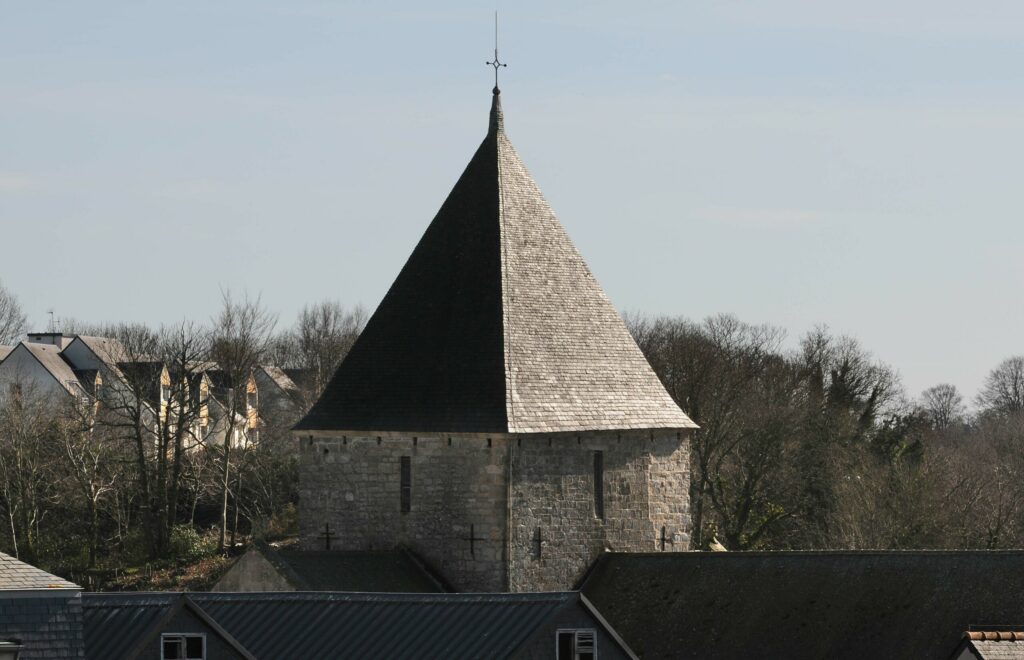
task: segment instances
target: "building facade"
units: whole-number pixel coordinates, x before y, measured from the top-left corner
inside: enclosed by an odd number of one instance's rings
[[[495,89],[486,137],[359,338],[312,410],[294,429],[300,444],[300,524],[304,547],[317,548],[330,538],[336,548],[352,550],[409,546],[461,591],[537,591],[569,589],[602,551],[684,550],[688,549],[688,443],[693,424],[668,395],[525,168],[505,134],[499,92]]]

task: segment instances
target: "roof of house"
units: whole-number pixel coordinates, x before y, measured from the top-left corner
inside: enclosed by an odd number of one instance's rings
[[[669,396],[539,190],[505,134],[499,94],[495,88],[488,134],[316,405],[296,428],[300,430],[360,430],[537,433],[640,428],[686,428],[695,426]]]
[[[1007,629],[1024,623],[1024,551],[827,551],[815,552],[604,554],[584,579],[583,592],[640,657],[717,658],[783,657],[792,658],[948,658],[964,631],[978,624],[1006,624]]]
[[[448,591],[440,579],[429,572],[424,565],[408,552],[402,550],[382,551],[314,551],[278,550],[258,540],[254,545],[254,550],[260,553],[277,568],[283,577],[299,591],[397,592],[402,593],[434,593]]]
[[[298,387],[294,381],[280,367],[264,365],[260,367],[264,374],[272,381],[284,392],[291,393],[298,391]]]
[[[69,589],[74,590],[81,590],[82,587],[30,565],[0,551],[0,591],[55,590]]]
[[[282,371],[300,388],[311,389],[315,384],[315,370],[307,368],[283,368]]]
[[[250,653],[260,658],[375,657],[461,657],[502,658],[512,654],[561,608],[580,601],[577,592],[538,594],[416,594],[304,593],[190,593],[186,598]],[[86,593],[83,598],[86,657],[127,657],[182,598],[178,593]]]
[[[1024,660],[1024,632],[1016,631],[972,631],[965,633],[963,642],[960,651],[964,648],[969,649],[973,652],[973,656],[981,660]]]
[[[7,356],[14,348],[9,346],[0,345],[0,361],[7,357]]]
[[[128,352],[124,346],[119,340],[112,338],[84,335],[77,335],[76,339],[80,341],[95,354],[97,358],[111,368],[115,368],[118,362],[125,361],[128,356]]]
[[[75,395],[83,394],[82,386],[70,364],[64,359],[58,346],[31,342],[23,342],[19,344],[32,355],[46,371],[50,373],[67,391]]]

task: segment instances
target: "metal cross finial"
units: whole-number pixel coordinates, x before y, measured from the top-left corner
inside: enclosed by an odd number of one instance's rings
[[[495,71],[495,90],[498,90],[498,69],[501,67],[507,67],[507,64],[500,62],[498,55],[498,14],[496,10],[495,15],[495,41],[494,60],[484,63],[493,67]]]

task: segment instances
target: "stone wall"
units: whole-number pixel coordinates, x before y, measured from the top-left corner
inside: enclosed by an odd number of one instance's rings
[[[507,591],[506,554],[508,438],[440,436],[306,437],[300,437],[300,530],[303,549],[322,549],[326,545],[321,537],[326,523],[337,536],[332,541],[332,549],[349,550],[389,549],[399,545],[408,546],[460,591]],[[401,491],[400,468],[402,456],[411,457],[411,511],[400,511]]]
[[[509,591],[543,591],[572,589],[596,557],[605,549],[621,552],[651,552],[661,550],[662,526],[665,530],[665,551],[683,551],[689,549],[689,510],[688,503],[689,469],[688,438],[685,432],[631,432],[599,432],[581,435],[523,436],[513,449],[512,532]],[[602,451],[604,482],[604,518],[598,518],[595,509],[594,480],[594,454]]]
[[[325,524],[330,524],[332,549],[351,550],[389,549],[401,544],[413,550],[460,591],[542,591],[571,589],[602,550],[649,552],[661,550],[664,527],[666,551],[685,551],[689,543],[688,474],[688,432],[627,432],[479,437],[439,436],[300,436],[300,531],[303,549],[322,549]],[[595,516],[594,452],[603,452],[604,519]],[[411,458],[411,508],[401,512],[401,457]]]

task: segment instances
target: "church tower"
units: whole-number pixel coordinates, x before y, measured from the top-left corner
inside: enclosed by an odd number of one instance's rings
[[[505,133],[499,91],[495,86],[487,135],[318,402],[294,429],[300,445],[300,532],[305,549],[323,548],[326,528],[335,549],[372,550],[406,546],[443,574],[459,591],[541,591],[569,589],[602,550],[646,552],[688,550],[689,433],[696,427],[668,395],[519,158]]]

